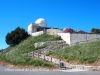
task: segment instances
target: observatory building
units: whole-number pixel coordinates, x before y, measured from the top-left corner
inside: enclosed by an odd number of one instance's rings
[[[33,36],[37,36],[44,33],[45,32],[48,34],[53,35],[57,35],[58,32],[64,32],[62,30],[55,28],[47,27],[47,23],[45,19],[41,18],[38,19],[34,22],[36,23],[31,23],[28,27],[28,34]]]
[[[28,27],[28,34],[32,35],[32,33],[41,31],[45,31],[47,28],[48,30],[46,20],[42,18],[40,18],[36,20],[35,23],[31,23]]]
[[[81,31],[74,31],[73,29],[69,28],[64,28],[63,30],[58,28],[55,28],[47,27],[47,23],[45,19],[41,18],[38,19],[34,22],[36,23],[31,23],[28,27],[28,34],[33,36],[37,36],[42,34],[45,33],[52,35],[56,35],[54,36],[58,35],[56,36],[61,36],[61,37],[65,42],[66,40],[66,43],[70,45],[74,45],[78,43],[84,43],[82,42],[92,41],[90,40],[94,41],[92,40],[98,40],[99,39],[100,41],[100,34],[91,34]]]

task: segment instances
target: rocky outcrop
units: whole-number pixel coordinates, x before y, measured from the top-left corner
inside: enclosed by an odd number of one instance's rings
[[[46,46],[54,44],[64,43],[64,41],[62,40],[58,40],[60,41],[52,41],[40,42],[35,43],[34,45],[36,48],[41,46],[48,45]]]
[[[47,45],[47,47],[33,51],[37,53],[39,53],[37,52],[44,54],[45,54],[51,51],[58,50],[67,46],[67,45],[64,41],[60,40],[61,41],[52,41],[42,42],[39,44],[40,43],[35,43],[35,47],[39,47],[45,45]]]

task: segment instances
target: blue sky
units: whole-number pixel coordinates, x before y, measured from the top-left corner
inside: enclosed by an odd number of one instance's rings
[[[8,46],[5,41],[5,37],[7,33],[13,30],[17,27],[20,26],[21,28],[25,28],[26,32],[27,30],[27,28],[30,23],[34,23],[38,18],[42,18],[46,19],[47,23],[48,23],[48,27],[57,27],[62,29],[66,27],[69,27],[76,30],[77,29],[83,30],[86,31],[90,31],[92,27],[96,28],[100,28],[100,0],[0,0],[0,28],[1,26],[0,33],[0,49],[4,49],[4,48],[8,47]]]

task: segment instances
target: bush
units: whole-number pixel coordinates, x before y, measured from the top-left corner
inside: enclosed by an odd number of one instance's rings
[[[15,45],[19,43],[23,40],[27,38],[29,36],[27,32],[26,33],[25,29],[18,27],[17,28],[6,35],[6,43],[11,46]]]
[[[57,40],[62,40],[61,37],[62,36],[58,36],[54,39]]]

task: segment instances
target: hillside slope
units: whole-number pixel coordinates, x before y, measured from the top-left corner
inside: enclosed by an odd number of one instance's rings
[[[36,50],[40,48],[43,48],[47,46],[45,46],[37,48],[34,47],[34,43],[38,42],[47,41],[57,40],[61,39],[58,37],[54,37],[50,35],[44,34],[42,34],[42,35],[34,37],[30,36],[30,37],[23,41],[19,44],[15,46],[9,47],[6,49],[5,48],[5,53],[3,54],[1,54],[0,58],[5,61],[15,65],[31,65],[36,66],[49,67],[53,67],[52,64],[50,64],[41,60],[37,59],[31,59],[31,58],[26,56],[22,56],[22,54],[30,52]]]
[[[91,42],[80,44],[78,44],[74,46],[70,46],[63,49],[48,53],[47,55],[55,57],[61,59],[66,60],[64,61],[75,63],[73,62],[89,64],[97,63],[95,64],[100,66],[100,40],[98,41]]]

